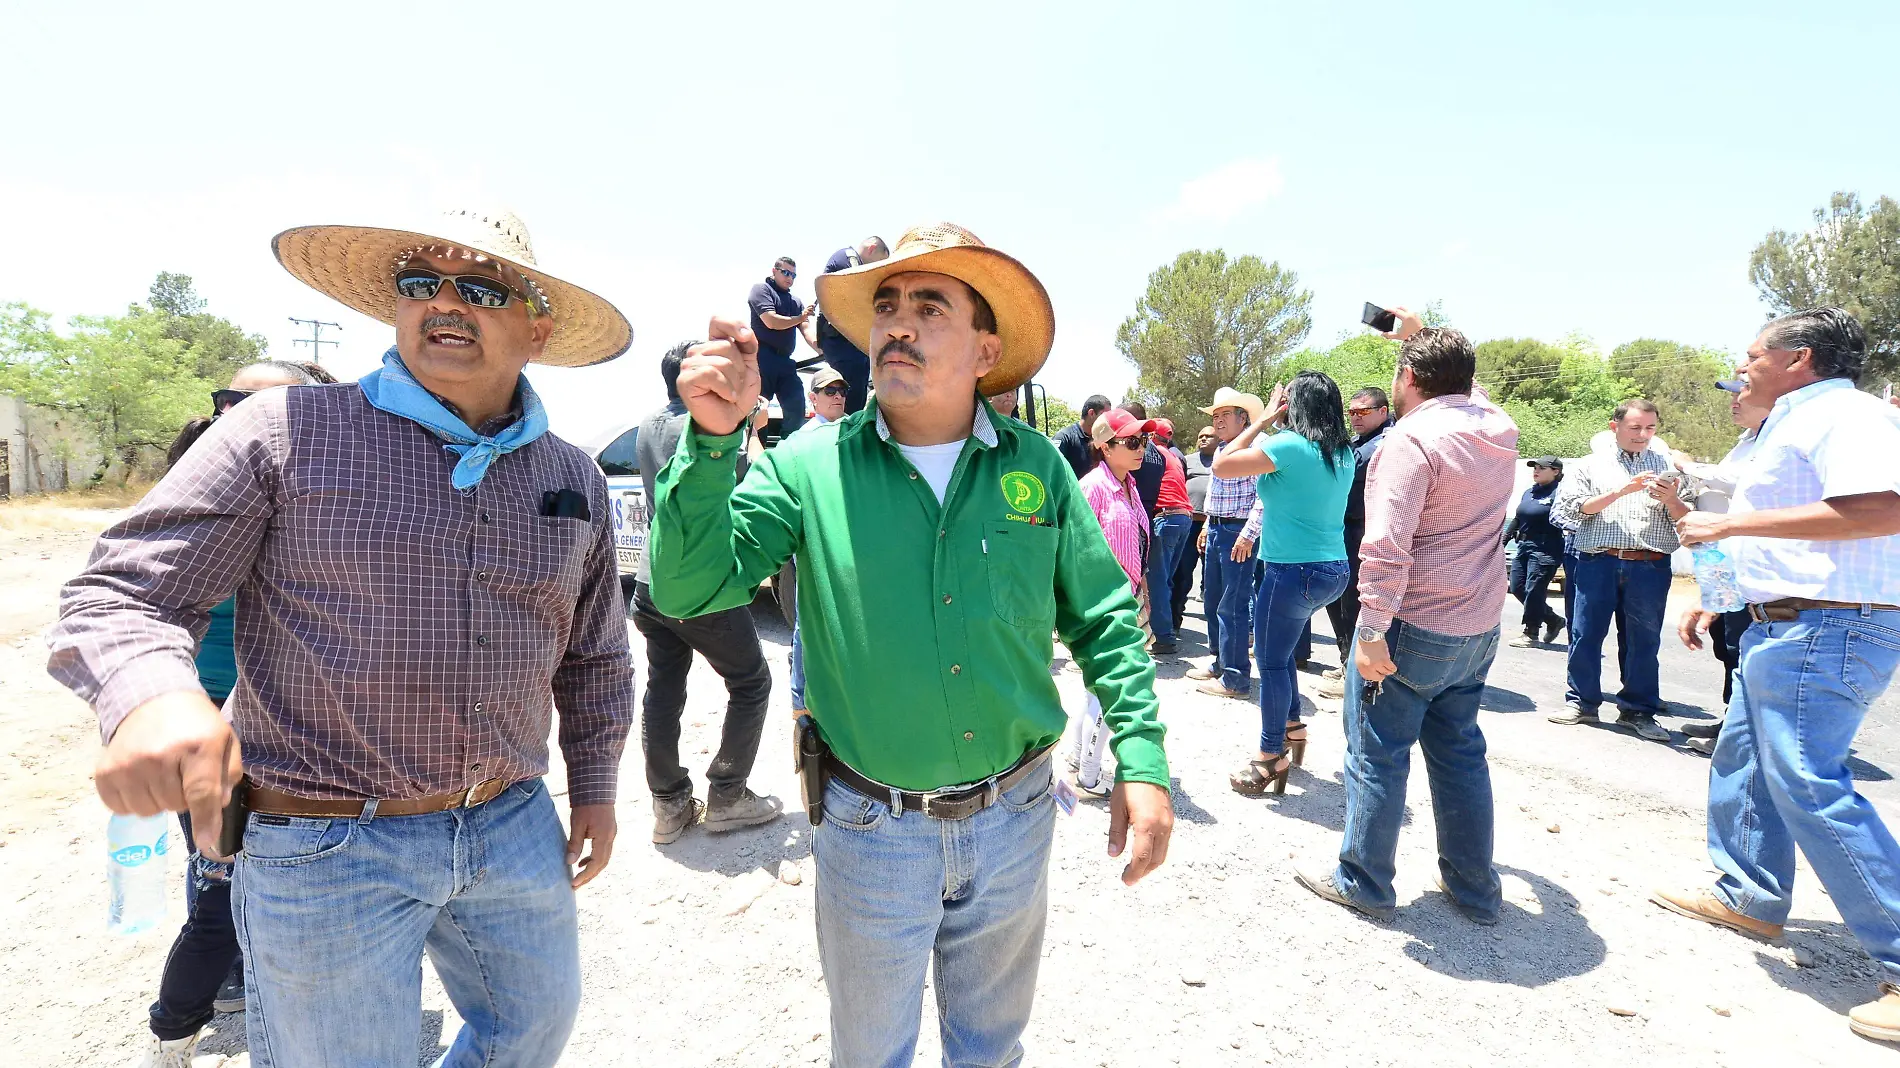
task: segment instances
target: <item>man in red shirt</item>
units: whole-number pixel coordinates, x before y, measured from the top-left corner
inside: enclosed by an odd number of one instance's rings
[[[1456,329],[1424,328],[1416,314],[1396,308],[1401,348],[1391,398],[1400,417],[1368,466],[1360,577],[1361,613],[1346,681],[1346,833],[1336,868],[1302,868],[1295,878],[1322,897],[1381,918],[1392,911],[1397,838],[1403,821],[1411,747],[1419,743],[1426,756],[1438,837],[1440,887],[1464,916],[1486,926],[1497,922],[1502,890],[1493,866],[1494,809],[1484,738],[1477,724],[1479,705],[1496,649],[1506,587],[1501,540],[1517,457],[1518,430],[1510,418],[1474,388],[1476,350]]]
[[[1178,651],[1177,632],[1171,607],[1173,600],[1172,584],[1182,555],[1187,549],[1192,532],[1193,514],[1187,489],[1184,463],[1172,446],[1173,428],[1171,420],[1158,420],[1153,446],[1165,465],[1155,503],[1149,556],[1146,567],[1151,607],[1150,623],[1155,637],[1149,649],[1156,654],[1173,654]]]

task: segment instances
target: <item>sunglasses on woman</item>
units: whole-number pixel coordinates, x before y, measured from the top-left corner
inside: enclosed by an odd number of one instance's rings
[[[1146,445],[1146,435],[1137,435],[1129,437],[1113,438],[1109,440],[1108,444],[1117,446],[1134,451],[1141,451]]]
[[[214,391],[210,394],[213,402],[213,419],[216,419],[238,403],[252,395],[256,391],[240,390],[227,388]]]
[[[398,296],[409,299],[424,300],[434,298],[444,280],[452,282],[462,301],[472,307],[498,309],[506,306],[511,298],[526,299],[497,279],[479,275],[445,276],[423,268],[407,268],[396,274],[395,287]]]

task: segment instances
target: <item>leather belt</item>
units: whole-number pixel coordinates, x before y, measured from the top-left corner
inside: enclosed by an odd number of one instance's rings
[[[1161,516],[1183,516],[1192,517],[1192,510],[1175,508],[1176,509],[1164,509],[1156,513]]]
[[[1757,622],[1784,622],[1796,620],[1801,612],[1815,610],[1837,610],[1900,611],[1900,606],[1860,602],[1848,602],[1790,598],[1763,603],[1750,603],[1746,609],[1751,619]]]
[[[969,818],[995,802],[1005,792],[1019,783],[1046,761],[1054,744],[1028,754],[1011,769],[980,783],[925,792],[903,791],[864,776],[828,752],[825,759],[828,773],[869,798],[891,804],[900,812],[915,811],[936,819],[957,821]]]
[[[1230,524],[1240,526],[1244,526],[1247,521],[1245,517],[1207,516],[1207,522],[1212,525],[1225,526]]]
[[[1646,550],[1609,548],[1601,550],[1590,555],[1609,555],[1620,559],[1634,561],[1653,561],[1665,559],[1669,554]]]
[[[260,786],[248,781],[248,811],[261,814],[300,817],[355,817],[361,814],[368,799],[354,800],[304,798]],[[481,805],[495,798],[515,783],[497,778],[486,780],[467,789],[415,799],[377,801],[375,813],[378,817],[426,814]]]

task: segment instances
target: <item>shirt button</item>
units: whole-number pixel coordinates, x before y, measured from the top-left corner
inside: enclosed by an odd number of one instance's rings
[[[973,732],[966,731],[963,736],[965,741],[971,741],[975,738]]]
[[[953,664],[950,670],[953,675],[959,675],[961,672],[961,668],[960,664]]]
[[[476,713],[482,713],[484,709],[483,703],[478,702],[473,705],[473,711]]]
[[[711,450],[708,455],[712,459],[721,459],[723,455],[723,450]]]
[[[487,524],[491,523],[491,516],[485,511],[480,513],[479,517],[480,523]]]
[[[940,528],[939,533],[939,538],[942,539],[946,537],[946,531]]]
[[[947,605],[951,604],[953,599],[952,595],[946,594],[943,598],[943,603]]]
[[[915,480],[919,477],[917,473],[913,471],[909,475],[909,479]]]
[[[485,570],[479,570],[476,574],[476,578],[481,581],[487,581],[489,577],[489,572]]]
[[[481,762],[475,762],[470,765],[470,769],[474,771],[479,771],[483,766]]]
[[[485,634],[481,634],[476,637],[476,644],[480,646],[485,646],[489,644],[489,637]]]

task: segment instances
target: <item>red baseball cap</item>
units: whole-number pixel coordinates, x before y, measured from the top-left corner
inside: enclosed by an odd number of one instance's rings
[[[1091,433],[1092,442],[1102,444],[1114,438],[1121,438],[1153,432],[1157,426],[1157,420],[1138,420],[1131,413],[1116,407],[1097,417]]]
[[[1170,440],[1174,439],[1175,433],[1175,428],[1171,420],[1164,418],[1154,419],[1155,431]]]

